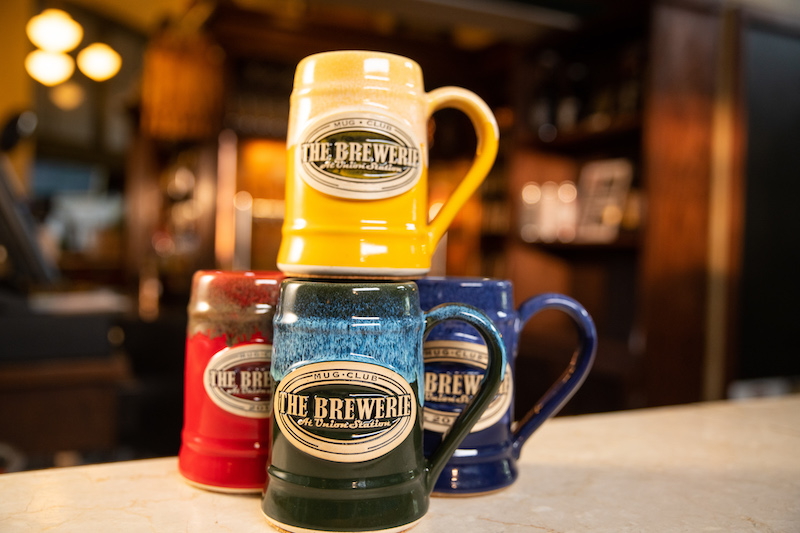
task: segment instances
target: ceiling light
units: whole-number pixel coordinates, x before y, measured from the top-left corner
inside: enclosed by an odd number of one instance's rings
[[[36,50],[27,55],[25,62],[25,68],[29,75],[41,83],[47,86],[54,86],[67,80],[72,74],[74,70],[74,62],[72,58],[66,54],[62,53],[48,52],[41,50]]]
[[[85,48],[78,54],[77,61],[80,70],[88,77],[96,81],[104,81],[116,75],[121,66],[121,58],[119,54],[106,44],[100,43],[95,43]]]
[[[47,9],[38,15],[31,18],[26,26],[26,32],[32,43],[43,50],[50,52],[66,52],[76,48],[83,38],[83,29],[79,23],[72,19],[68,13],[58,9]]]
[[[60,109],[66,111],[70,111],[78,108],[85,100],[86,95],[84,90],[79,84],[74,81],[68,81],[50,89],[49,94],[50,100]]]

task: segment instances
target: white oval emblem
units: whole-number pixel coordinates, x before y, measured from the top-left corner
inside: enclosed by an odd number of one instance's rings
[[[246,344],[221,350],[210,359],[204,372],[203,380],[206,393],[216,405],[230,413],[249,418],[265,418],[271,416],[272,406],[272,379],[270,375],[271,345],[259,344]]]
[[[327,361],[304,365],[286,375],[276,386],[274,416],[280,431],[291,444],[312,456],[327,460],[346,463],[366,461],[385,455],[403,442],[416,425],[417,403],[413,387],[399,374],[382,366],[350,361]]]
[[[465,406],[477,394],[485,371],[488,366],[488,351],[485,345],[460,341],[439,340],[425,342],[423,346],[424,361],[426,366],[425,379],[424,429],[441,433],[447,433]],[[471,431],[473,433],[486,429],[499,421],[511,406],[513,387],[513,379],[510,366],[507,364],[504,378],[497,393],[489,405]],[[456,364],[462,367],[457,370],[438,368],[443,364]],[[436,409],[428,405],[430,402],[453,407],[449,409]],[[480,372],[469,371],[476,368]]]
[[[376,114],[352,112],[338,113],[321,117],[308,126],[300,136],[296,146],[295,167],[305,182],[310,186],[324,193],[343,198],[372,200],[393,197],[409,190],[420,180],[423,167],[423,156],[421,146],[410,132],[404,129],[391,118]]]

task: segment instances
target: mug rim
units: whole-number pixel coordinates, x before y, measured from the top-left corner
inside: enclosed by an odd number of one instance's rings
[[[206,269],[198,270],[193,274],[187,308],[188,316],[207,316],[224,315],[231,311],[211,304],[210,299],[220,300],[231,305],[238,305],[243,309],[256,310],[258,315],[266,312],[267,308],[274,308],[277,302],[278,292],[282,282],[286,277],[283,272],[262,270],[242,271]],[[253,294],[247,296],[233,295],[242,290],[252,290]]]
[[[427,276],[416,280],[417,283],[432,284],[442,284],[453,285],[458,284],[462,287],[467,288],[479,288],[478,284],[482,287],[495,287],[510,288],[514,285],[510,279],[473,276]]]
[[[281,279],[286,276],[282,271],[276,270],[245,270],[237,271],[233,270],[211,269],[196,270],[192,277],[198,278],[210,275],[220,278],[242,278],[263,279]]]
[[[333,50],[314,53],[303,58],[298,64],[306,62],[312,59],[316,59],[325,56],[329,57],[332,56],[357,55],[379,57],[408,61],[412,63],[415,68],[421,70],[419,63],[415,60],[407,56],[388,52],[374,50],[360,49],[342,49],[340,50]]]
[[[425,309],[446,301],[455,301],[470,304],[491,315],[495,321],[513,318],[516,314],[517,308],[514,302],[514,289],[513,284],[510,280],[485,277],[455,276],[430,276],[417,280],[421,306]]]
[[[416,286],[415,280],[383,280],[361,279],[339,278],[310,278],[288,277],[281,282],[285,285],[295,284],[300,285],[308,285],[332,287],[354,287],[358,288],[365,287],[372,287],[389,288],[396,287],[400,285],[407,286]]]

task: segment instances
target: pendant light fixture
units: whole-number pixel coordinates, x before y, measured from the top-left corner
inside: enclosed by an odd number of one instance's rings
[[[26,26],[26,32],[32,43],[38,47],[26,57],[25,66],[29,75],[46,86],[55,86],[69,79],[75,68],[75,61],[66,53],[75,49],[83,39],[84,32],[82,26],[63,10],[50,8],[31,18]],[[82,73],[94,81],[104,81],[116,75],[121,67],[121,56],[107,44],[94,43],[81,50],[77,57],[78,66]]]
[[[77,57],[77,63],[79,68],[83,74],[95,81],[104,81],[116,75],[121,66],[121,58],[119,54],[109,46],[103,43],[94,43],[81,50]]]
[[[67,52],[76,48],[83,38],[83,27],[67,13],[59,9],[46,9],[41,13],[31,18],[26,26],[26,32],[31,42],[41,49],[47,52]]]
[[[75,66],[72,57],[64,53],[58,52],[50,52],[38,49],[28,54],[25,60],[25,68],[29,75],[42,84],[48,86],[55,86],[65,81],[72,75]]]

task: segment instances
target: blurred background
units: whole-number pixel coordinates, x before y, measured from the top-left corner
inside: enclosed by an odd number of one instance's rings
[[[286,126],[295,64],[310,53],[340,49],[380,50],[406,55],[422,65],[427,89],[454,84],[477,92],[495,112],[501,129],[501,149],[491,175],[462,211],[437,253],[436,274],[511,278],[517,303],[540,292],[559,291],[582,301],[596,321],[600,339],[595,369],[562,414],[576,414],[796,392],[800,363],[792,335],[800,320],[797,198],[800,194],[800,6],[792,0],[687,0],[641,1],[569,0],[140,0],[4,0],[0,5],[0,128],[0,472],[177,454],[180,441],[186,313],[192,272],[202,268],[274,270],[283,214]],[[569,321],[544,311],[524,328],[517,367],[517,410],[524,413],[564,369],[578,341]],[[476,145],[468,119],[454,111],[440,111],[431,122],[430,200],[432,213],[466,172]]]

